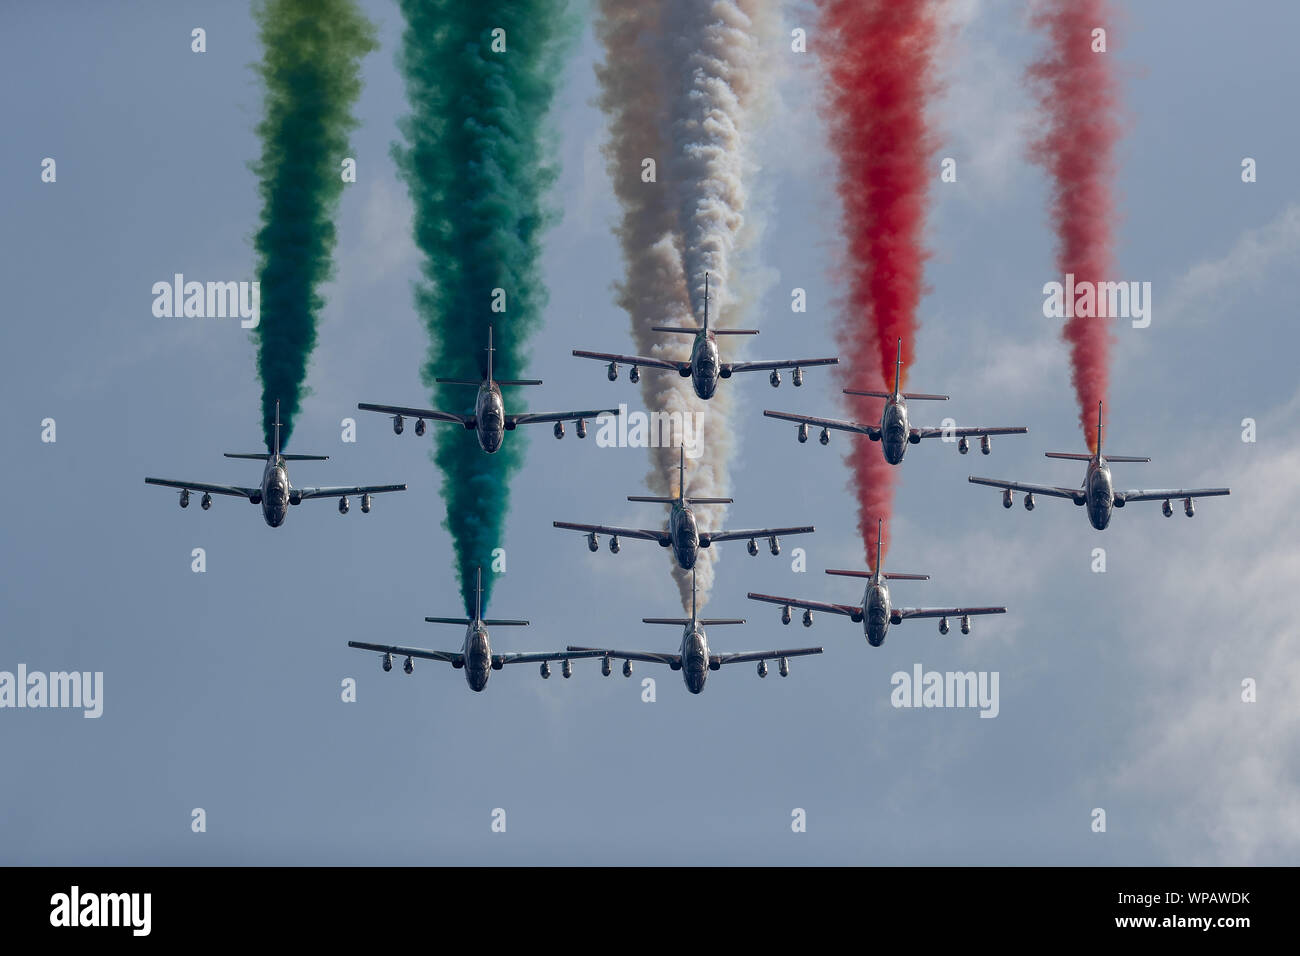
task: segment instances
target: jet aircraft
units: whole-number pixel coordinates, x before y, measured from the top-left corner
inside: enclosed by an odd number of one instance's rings
[[[929,575],[921,574],[883,571],[881,557],[882,522],[878,522],[878,533],[875,567],[864,571],[828,569],[827,574],[868,579],[861,606],[809,601],[750,592],[748,598],[782,606],[781,618],[784,625],[791,623],[791,607],[805,608],[802,621],[806,628],[813,624],[813,610],[849,616],[852,621],[862,623],[867,642],[876,648],[884,642],[890,624],[898,624],[908,618],[939,618],[939,633],[946,635],[950,631],[949,617],[958,617],[962,634],[971,633],[970,616],[1005,613],[1006,607],[982,607],[915,608],[897,607],[892,604],[887,580],[928,580]]]
[[[527,620],[485,619],[481,618],[482,602],[481,569],[476,572],[475,614],[473,618],[426,617],[425,622],[466,626],[465,636],[460,651],[440,651],[402,646],[349,641],[349,647],[381,653],[381,667],[386,673],[392,670],[394,655],[406,657],[402,670],[409,675],[414,669],[413,659],[418,658],[450,663],[454,669],[463,669],[470,689],[476,692],[484,691],[492,670],[498,670],[510,663],[540,663],[540,673],[543,678],[550,678],[550,661],[562,661],[562,674],[566,679],[572,676],[571,659],[600,656],[596,654],[570,651],[547,653],[492,653],[488,627],[528,626]]]
[[[1127,490],[1118,492],[1114,488],[1109,463],[1145,463],[1151,460],[1146,457],[1120,456],[1102,456],[1102,404],[1099,401],[1097,450],[1095,454],[1049,452],[1044,454],[1050,458],[1084,461],[1088,462],[1082,486],[1078,488],[1040,485],[970,476],[969,482],[1003,489],[1003,507],[1013,507],[1014,491],[1025,492],[1024,505],[1028,511],[1034,510],[1036,494],[1073,500],[1075,505],[1086,507],[1088,519],[1094,529],[1103,530],[1109,525],[1114,508],[1121,508],[1132,502],[1162,500],[1162,512],[1167,518],[1173,515],[1172,500],[1181,498],[1186,517],[1193,517],[1195,512],[1194,499],[1200,497],[1225,496],[1231,494],[1228,488]]]
[[[205,511],[211,507],[213,493],[245,498],[254,504],[260,504],[266,524],[274,528],[284,523],[289,505],[295,505],[312,498],[338,498],[339,513],[345,514],[350,510],[348,495],[361,495],[361,512],[370,513],[373,494],[406,490],[406,484],[358,486],[292,487],[287,472],[287,463],[291,461],[327,461],[329,456],[286,454],[280,453],[280,429],[279,402],[277,401],[273,428],[274,438],[272,451],[268,453],[224,454],[227,458],[265,460],[261,485],[255,488],[145,477],[145,483],[180,489],[179,503],[182,508],[188,507],[191,492],[203,492],[201,506]]]
[[[758,538],[767,538],[772,556],[780,553],[779,535],[813,533],[813,526],[711,532],[699,530],[692,504],[732,504],[733,498],[694,497],[685,495],[684,448],[680,452],[678,491],[676,497],[642,496],[627,496],[631,502],[665,503],[671,505],[667,528],[663,530],[640,529],[554,521],[554,527],[585,532],[591,552],[599,551],[599,534],[610,535],[609,547],[612,554],[621,551],[620,537],[657,541],[661,547],[671,547],[680,567],[686,571],[694,568],[701,548],[708,548],[718,542],[748,538],[748,550],[751,555],[758,555]]]
[[[885,459],[891,466],[902,463],[908,444],[919,444],[922,439],[938,437],[957,439],[958,451],[963,455],[968,453],[970,438],[979,437],[982,454],[991,454],[991,435],[1024,434],[1029,430],[1022,426],[983,426],[915,427],[910,424],[907,401],[946,401],[950,396],[901,391],[901,339],[899,339],[893,392],[843,389],[844,394],[885,399],[879,425],[809,416],[769,410],[764,411],[764,416],[798,423],[797,436],[799,443],[807,443],[810,425],[821,428],[819,440],[822,445],[830,444],[830,428],[866,435],[874,442],[880,442]]]
[[[691,378],[695,394],[706,401],[715,394],[720,379],[727,379],[737,372],[770,371],[769,380],[772,387],[779,387],[781,380],[780,369],[793,369],[792,382],[797,387],[803,385],[803,368],[838,364],[839,358],[735,362],[721,362],[716,336],[722,335],[758,335],[758,330],[710,328],[709,311],[708,275],[707,273],[703,327],[653,327],[654,332],[692,334],[694,338],[689,360],[673,361],[653,357],[573,350],[575,356],[607,362],[607,376],[610,381],[617,380],[620,364],[630,365],[629,379],[634,383],[639,382],[641,367],[674,371],[684,378]]]
[[[567,412],[506,414],[501,386],[542,385],[542,380],[507,380],[494,378],[492,332],[489,327],[487,352],[488,356],[486,376],[479,381],[444,378],[435,378],[436,383],[477,387],[478,391],[473,415],[400,406],[360,403],[358,409],[382,412],[392,416],[394,433],[400,435],[404,429],[404,417],[417,418],[414,430],[417,436],[424,436],[426,429],[426,420],[458,424],[467,430],[475,431],[480,446],[486,453],[494,453],[503,445],[504,433],[524,424],[553,423],[556,439],[564,437],[566,421],[574,421],[577,436],[584,439],[587,434],[587,420],[603,414],[618,415],[619,409],[596,409]]]
[[[784,677],[789,675],[789,658],[824,653],[820,647],[722,654],[711,653],[705,626],[745,624],[744,619],[698,618],[695,597],[695,582],[693,573],[691,618],[643,618],[643,623],[683,626],[682,638],[677,654],[590,648],[569,646],[571,653],[602,657],[602,674],[611,675],[611,659],[624,660],[622,671],[625,677],[631,677],[633,661],[666,664],[673,670],[680,670],[687,688],[694,695],[703,691],[710,670],[716,671],[724,664],[756,661],[758,677],[766,677],[768,670],[767,660],[777,662],[780,675]]]

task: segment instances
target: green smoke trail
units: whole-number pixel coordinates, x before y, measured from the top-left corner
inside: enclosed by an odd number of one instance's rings
[[[398,59],[413,112],[399,124],[405,142],[392,150],[413,200],[415,240],[425,255],[415,303],[432,341],[422,378],[432,392],[434,408],[472,412],[473,389],[435,384],[434,376],[476,379],[485,371],[488,325],[495,327],[495,374],[502,378],[525,378],[525,339],[538,324],[547,297],[538,270],[541,232],[555,217],[543,199],[559,173],[545,121],[576,24],[563,0],[400,0],[406,26]],[[511,433],[497,454],[485,455],[467,431],[442,426],[434,430],[448,529],[456,546],[458,575],[467,612],[473,608],[475,568],[484,568],[484,599],[490,598],[492,550],[502,545],[510,478],[522,461],[522,430]],[[522,390],[506,388],[509,413],[522,410]],[[491,311],[494,289],[505,291],[505,313]]]
[[[357,125],[349,110],[361,92],[360,59],[377,46],[374,28],[351,0],[271,0],[254,5],[253,16],[258,23],[265,56],[257,68],[265,86],[265,117],[256,129],[262,143],[262,157],[251,166],[259,178],[263,205],[260,228],[255,239],[261,295],[260,323],[253,332],[258,342],[258,369],[263,388],[262,411],[266,446],[271,449],[275,402],[281,401],[282,443],[287,443],[303,395],[306,366],[316,340],[315,319],[324,302],[318,287],[330,277],[336,236],[332,220],[343,186],[341,161],[348,156],[348,134]]]

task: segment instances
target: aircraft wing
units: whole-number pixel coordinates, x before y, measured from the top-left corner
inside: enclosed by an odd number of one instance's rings
[[[307,487],[294,489],[301,501],[311,498],[334,497],[402,491],[407,490],[407,484],[360,486],[337,486]]]
[[[558,661],[603,656],[603,652],[591,648],[591,650],[575,650],[551,652],[534,652],[493,654],[493,660],[494,666],[498,664],[521,663],[529,663],[549,661]]]
[[[459,652],[429,650],[395,645],[384,645],[353,641],[349,641],[347,646],[355,648],[400,656],[418,658],[444,662],[456,665],[463,660],[463,654]]]
[[[436,421],[460,424],[468,429],[473,429],[475,425],[475,416],[444,412],[434,410],[366,403],[358,403],[358,409],[381,412],[393,415],[399,415]]]
[[[689,361],[674,361],[642,356],[625,355],[578,350],[574,350],[572,355],[602,361],[643,367],[669,369],[680,373],[684,371],[689,372],[691,366]]]
[[[854,621],[860,621],[863,614],[863,608],[858,606],[827,603],[782,597],[750,592],[747,596],[751,599],[784,606],[798,607],[810,610],[839,614],[851,617]]]
[[[506,416],[506,425],[508,429],[517,425],[537,423],[547,423],[561,421],[575,421],[581,419],[593,419],[603,414],[619,415],[619,408],[549,413],[526,413]]]
[[[708,532],[700,532],[701,547],[706,540],[711,544],[716,542],[754,538],[764,538],[776,536],[811,533],[815,530],[813,526],[803,526],[799,527],[773,528],[764,529]]]
[[[1013,434],[1026,434],[1029,430],[1023,426],[993,426],[989,427],[975,426],[962,426],[947,429],[940,427],[922,427],[912,428],[911,432],[922,438],[928,438],[949,436],[958,437],[977,437]]]
[[[763,416],[819,427],[842,430],[867,435],[873,440],[880,440],[880,429],[878,425],[863,424],[847,421],[822,418],[811,416],[804,416],[788,413],[765,410]]]
[[[958,617],[966,615],[981,615],[1006,613],[1006,607],[956,607],[952,608],[895,608],[892,612],[902,619],[913,618]]]
[[[731,373],[753,371],[775,370],[789,368],[803,368],[838,364],[839,358],[817,358],[819,359],[785,360],[721,363],[722,370]]]
[[[553,526],[559,528],[584,532],[656,541],[661,542],[670,542],[670,535],[664,530],[633,529],[608,526],[554,521]]]
[[[260,488],[250,488],[212,484],[197,482],[186,482],[146,477],[145,482],[150,484],[192,491],[227,495],[247,498],[251,500],[253,496],[260,495]]]
[[[718,664],[739,663],[763,660],[770,660],[823,653],[823,648],[819,647],[779,650],[764,652],[748,652],[711,655],[711,661]]]
[[[681,655],[674,653],[661,653],[591,648],[569,646],[567,650],[573,655],[608,657],[618,659],[664,664],[676,669],[681,668]]]
[[[1067,488],[1056,486],[1047,486],[994,479],[980,478],[971,476],[967,479],[972,483],[985,485],[1002,489],[1065,498],[1072,500],[1077,504],[1082,505],[1086,500],[1086,494],[1082,488]]]
[[[1144,490],[1130,490],[1115,493],[1116,502],[1126,502],[1172,499],[1181,498],[1194,498],[1230,495],[1230,488],[1208,488],[1206,489],[1166,489]]]

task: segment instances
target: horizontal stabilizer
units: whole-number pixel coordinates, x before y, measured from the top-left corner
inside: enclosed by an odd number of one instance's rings
[[[882,576],[887,579],[894,580],[929,580],[929,574],[896,572],[884,572]]]
[[[280,457],[287,461],[324,461],[329,460],[329,456],[290,454],[282,454]]]
[[[726,329],[720,328],[713,330],[716,335],[755,335],[759,334],[759,330],[747,329]]]
[[[734,503],[734,499],[727,497],[703,497],[687,496],[686,500],[692,504],[710,505],[725,504],[730,504]]]
[[[1108,462],[1125,463],[1148,463],[1152,460],[1148,457],[1122,456],[1113,456],[1108,454],[1104,456]]]
[[[745,619],[704,618],[699,621],[700,624],[707,626],[736,625],[741,625],[745,623]]]
[[[449,624],[465,626],[472,622],[467,618],[426,617],[424,620],[430,623]]]
[[[937,394],[921,393],[903,392],[902,397],[907,400],[921,400],[944,401],[949,400],[949,396]]]
[[[862,571],[833,569],[828,569],[824,572],[829,575],[833,575],[863,578],[869,578],[873,576],[873,571],[869,570]]]
[[[883,391],[851,389],[846,388],[841,391],[848,395],[887,399],[892,397],[892,393]]]
[[[683,626],[690,623],[690,619],[686,618],[643,618],[641,622],[649,624],[661,624]]]
[[[652,496],[628,496],[627,500],[633,502],[662,503],[673,503],[677,501],[676,497]]]
[[[445,378],[435,378],[435,382],[439,384],[460,385],[478,387],[482,384],[482,380],[468,380]]]
[[[705,330],[701,328],[689,327],[652,327],[652,331],[658,332],[673,333],[697,334]]]
[[[265,452],[260,453],[224,453],[224,457],[235,459],[261,460],[265,461],[270,455]]]
[[[529,622],[525,620],[499,619],[485,619],[481,622],[486,626],[528,626]]]
[[[494,379],[495,384],[503,386],[520,386],[543,385],[542,380],[516,380]]]
[[[1047,452],[1044,457],[1059,459],[1083,461],[1091,461],[1093,457],[1091,454],[1077,453],[1069,453]]]

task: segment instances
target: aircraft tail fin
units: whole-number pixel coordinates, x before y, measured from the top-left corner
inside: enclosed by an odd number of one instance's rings
[[[480,621],[481,617],[482,594],[481,573],[481,566],[476,571],[475,606],[475,619]]]
[[[281,445],[280,403],[277,398],[275,405],[275,415],[273,429],[274,429],[273,450],[273,454],[279,456]]]

